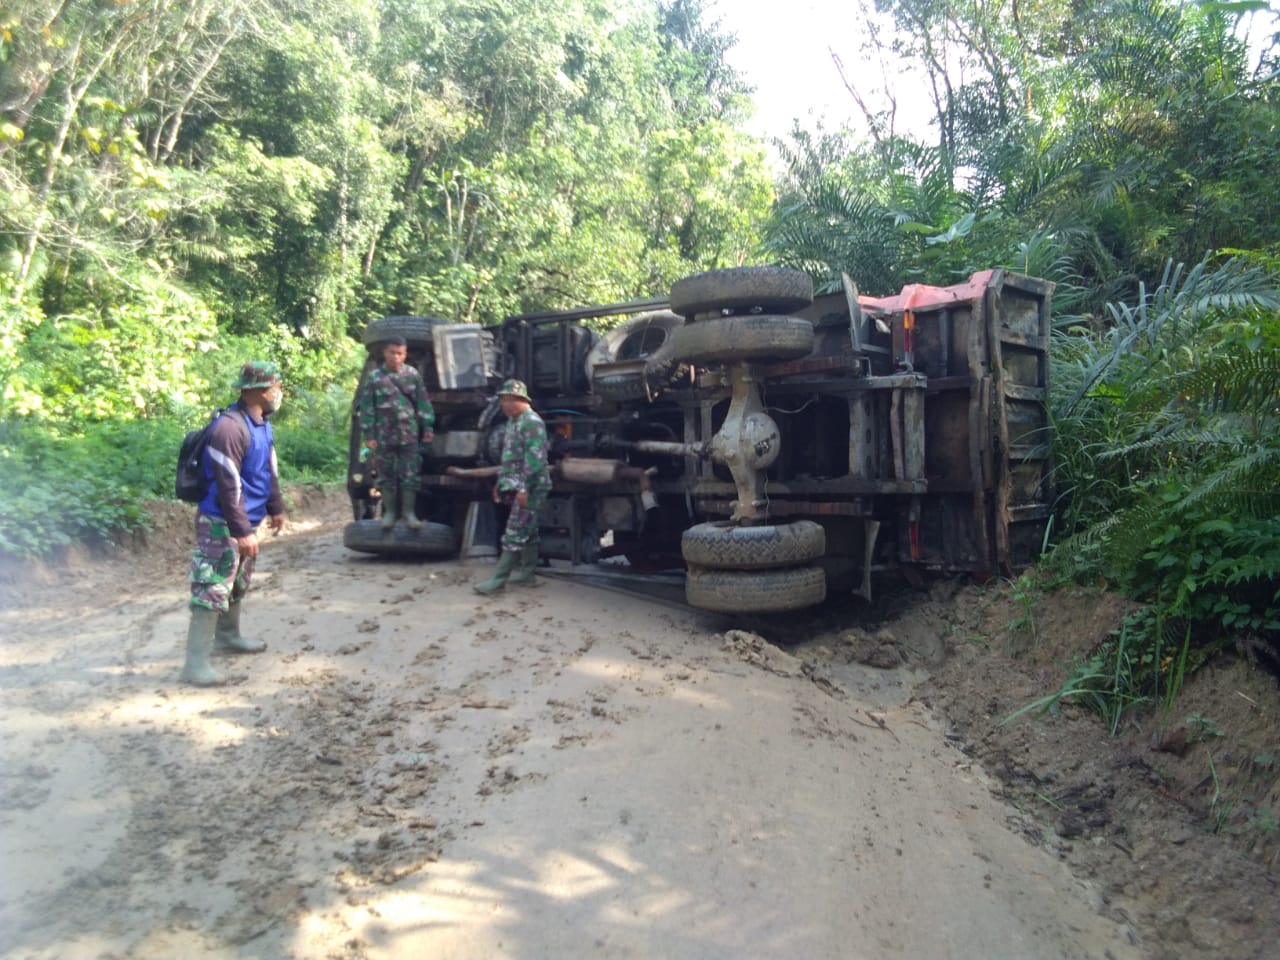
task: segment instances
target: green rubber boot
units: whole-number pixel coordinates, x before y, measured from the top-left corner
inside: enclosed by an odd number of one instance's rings
[[[409,529],[418,530],[422,528],[424,522],[416,516],[415,507],[417,490],[403,487],[402,492],[403,505],[401,511],[401,515]]]
[[[497,592],[504,586],[521,555],[513,551],[502,550],[494,572],[489,579],[473,585],[474,589],[479,593],[487,595]]]
[[[240,632],[240,621],[241,605],[240,601],[234,601],[229,604],[227,613],[219,615],[214,638],[215,642],[214,646],[215,652],[223,653],[254,654],[262,652],[268,647],[263,640],[244,638]]]
[[[215,611],[201,607],[192,607],[190,624],[188,630],[185,663],[180,675],[181,680],[189,684],[204,687],[225,684],[225,677],[212,667],[209,658],[212,648],[219,614]]]
[[[388,531],[393,528],[397,520],[399,495],[399,485],[391,484],[384,487],[382,491],[382,507],[381,528]]]
[[[526,544],[521,553],[519,563],[509,578],[509,583],[513,585],[528,585],[536,583],[536,571],[539,560],[539,542],[531,541]]]

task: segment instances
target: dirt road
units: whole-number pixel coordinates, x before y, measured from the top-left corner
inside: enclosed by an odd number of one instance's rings
[[[224,661],[233,684],[211,691],[176,684],[186,620],[181,562],[145,572],[131,597],[73,582],[11,599],[1,614],[0,955],[27,958],[175,957],[708,958],[1140,958],[1135,932],[1100,915],[1095,893],[1009,826],[1011,815],[913,697],[907,672],[827,668],[697,615],[552,579],[485,600],[469,589],[484,569],[455,563],[393,564],[345,552],[336,522],[293,531],[266,548],[244,623],[271,643],[267,654]],[[116,568],[122,584],[140,571]]]

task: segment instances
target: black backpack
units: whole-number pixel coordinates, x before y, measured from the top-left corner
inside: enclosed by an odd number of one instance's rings
[[[206,494],[209,484],[203,468],[203,455],[210,439],[214,423],[223,414],[234,415],[244,423],[243,414],[233,407],[213,411],[209,422],[201,428],[189,431],[182,441],[179,452],[175,484],[175,495],[179,501],[196,504],[200,502]]]

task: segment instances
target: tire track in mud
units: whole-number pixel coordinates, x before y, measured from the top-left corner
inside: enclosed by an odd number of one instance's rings
[[[344,552],[330,528],[268,544],[245,613],[245,630],[269,640],[265,655],[222,660],[234,682],[222,689],[196,690],[176,684],[185,622],[180,568],[153,590],[96,614],[52,620],[29,631],[0,671],[4,700],[37,720],[24,750],[78,744],[102,758],[79,785],[81,795],[98,795],[107,813],[100,844],[78,860],[58,852],[68,870],[37,890],[21,890],[1,909],[0,952],[50,959],[79,951],[136,958],[281,956],[371,958],[444,950],[427,919],[448,908],[459,957],[497,956],[490,937],[525,945],[532,956],[560,935],[542,920],[572,903],[583,928],[607,927],[618,944],[608,956],[627,956],[632,909],[667,904],[646,917],[680,956],[717,956],[699,923],[727,930],[706,911],[717,905],[742,935],[823,937],[807,903],[758,902],[750,874],[734,864],[807,872],[830,849],[843,878],[826,895],[848,897],[844,884],[868,882],[839,865],[852,858],[874,872],[887,842],[911,851],[913,827],[881,823],[898,801],[896,779],[870,788],[875,817],[831,831],[789,820],[792,798],[814,788],[801,809],[816,814],[857,781],[835,777],[832,765],[873,765],[889,736],[845,721],[853,707],[824,676],[754,635],[713,636],[695,619],[558,581],[478,599],[469,588],[483,567],[370,560]],[[58,754],[13,817],[56,819],[71,809],[75,792],[56,780],[74,757]],[[859,924],[897,941],[887,894],[874,893]],[[610,882],[564,897],[576,864],[589,866]],[[781,882],[810,894],[830,878],[797,873]],[[957,875],[971,875],[963,843],[953,850]],[[694,821],[670,816],[692,796]],[[779,925],[785,914],[806,909],[809,920]],[[792,834],[814,839],[812,849],[783,843]]]
[[[117,605],[118,634],[95,634],[62,650],[49,645],[44,663],[24,665],[20,679],[11,668],[5,700],[13,707],[21,700],[42,718],[49,739],[85,738],[104,759],[101,772],[124,786],[125,797],[115,797],[113,815],[125,824],[102,858],[70,871],[56,891],[43,891],[0,935],[4,949],[40,950],[40,942],[76,941],[90,918],[117,916],[124,906],[172,937],[185,931],[216,930],[219,942],[245,944],[304,907],[308,891],[331,880],[339,891],[392,881],[439,857],[439,841],[434,821],[392,797],[397,790],[407,800],[424,797],[434,777],[430,765],[395,761],[386,773],[375,773],[370,761],[396,742],[406,718],[386,708],[370,718],[374,687],[327,665],[282,677],[275,691],[245,697],[256,667],[288,667],[318,647],[306,633],[283,629],[263,658],[221,658],[233,681],[221,690],[199,691],[176,684],[182,642],[172,634],[185,626],[180,580],[173,594]],[[60,619],[37,625],[25,638],[32,647],[79,632],[76,620]],[[245,607],[259,607],[288,590],[288,576],[272,569]],[[89,680],[73,685],[53,680],[72,657],[88,667]],[[282,551],[284,564],[308,563],[312,546],[297,541]],[[163,890],[168,907],[122,899],[123,892]],[[108,671],[105,679],[91,678],[94,669]],[[67,720],[92,717],[92,726]]]
[[[116,607],[125,643],[115,649],[109,638],[94,638],[91,660],[118,668],[107,684],[67,691],[60,712],[92,712],[98,721],[89,736],[116,780],[126,785],[127,802],[116,801],[124,825],[111,849],[96,863],[86,864],[3,937],[8,946],[39,950],[39,942],[75,942],[88,919],[118,915],[124,898],[134,918],[128,926],[153,931],[139,941],[123,933],[120,945],[141,956],[179,948],[201,950],[252,943],[307,912],[324,916],[338,937],[346,916],[379,891],[436,861],[453,832],[467,827],[460,820],[440,825],[431,799],[437,783],[449,771],[434,736],[458,724],[463,713],[505,710],[510,704],[487,696],[485,682],[492,674],[526,669],[533,684],[563,668],[592,644],[568,652],[558,648],[554,622],[538,643],[501,656],[497,667],[453,680],[436,675],[459,638],[442,635],[404,650],[404,663],[390,668],[408,682],[395,688],[361,676],[360,660],[390,635],[418,632],[429,587],[413,582],[423,569],[384,564],[355,571],[324,542],[299,538],[263,565],[245,608],[245,631],[268,629],[269,651],[261,657],[218,658],[231,683],[219,690],[194,690],[175,684],[185,618],[181,590]],[[506,763],[528,737],[526,724],[493,729],[484,768],[462,792],[476,800],[538,782],[541,775]],[[472,647],[501,643],[539,603],[533,590],[504,606],[478,606],[464,622]],[[454,569],[427,574],[448,589],[468,591],[473,572]],[[28,677],[32,690],[43,687],[72,651],[48,660],[43,676]],[[344,616],[342,596],[356,580],[363,607]],[[136,898],[142,890],[166,891],[160,904]],[[49,625],[48,635],[65,635],[66,622]],[[567,743],[586,741],[586,734],[571,734]]]

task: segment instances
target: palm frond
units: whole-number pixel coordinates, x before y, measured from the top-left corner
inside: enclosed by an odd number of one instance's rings
[[[1152,368],[1166,356],[1181,350],[1190,355],[1196,353],[1196,339],[1214,315],[1249,310],[1280,311],[1280,291],[1269,272],[1235,257],[1210,270],[1210,257],[1189,268],[1169,261],[1157,289],[1149,294],[1144,284],[1140,284],[1135,303],[1108,303],[1105,310],[1110,320],[1109,333],[1092,356],[1081,355],[1076,362],[1080,367],[1075,390],[1066,400],[1064,412],[1069,413],[1108,376],[1122,364],[1129,364],[1125,379],[1132,384],[1148,379]]]
[[[784,200],[776,209],[766,229],[763,250],[781,264],[806,270],[818,280],[820,289],[832,277],[838,278],[841,270],[853,273],[867,291],[887,291],[897,285],[897,267],[900,238],[885,207],[872,192],[829,177]]]
[[[1236,433],[1226,433],[1210,429],[1196,429],[1184,427],[1180,429],[1167,429],[1136,441],[1103,451],[1098,456],[1103,461],[1127,458],[1138,453],[1149,453],[1174,449],[1192,450],[1215,449],[1238,451],[1248,448],[1249,444]]]
[[[188,264],[198,263],[215,264],[222,264],[227,262],[229,258],[228,251],[220,245],[188,239],[173,243],[172,248],[175,255]]]
[[[1234,351],[1210,357],[1194,369],[1177,377],[1171,385],[1183,399],[1204,403],[1214,413],[1280,414],[1280,353],[1259,351],[1255,352]]]
[[[1224,515],[1262,517],[1280,515],[1280,446],[1269,445],[1246,450],[1199,478],[1188,489],[1183,501],[1188,506],[1205,505]]]

